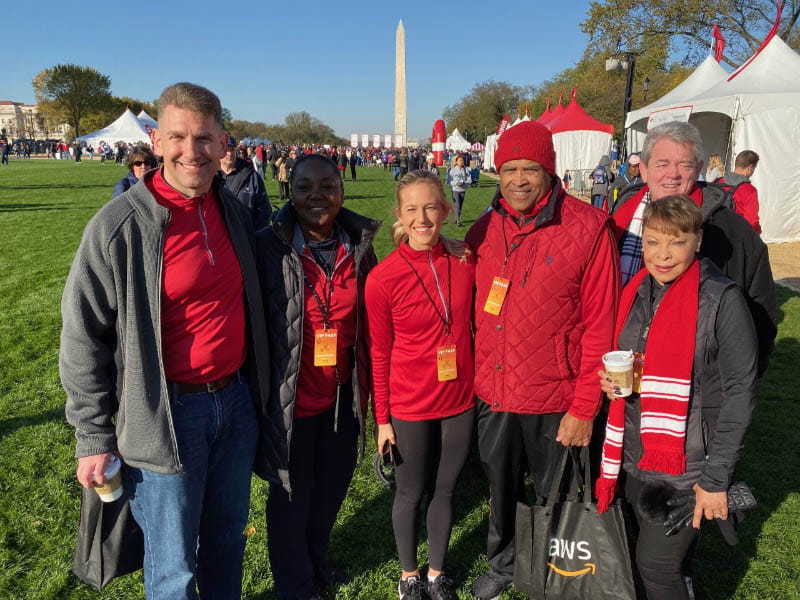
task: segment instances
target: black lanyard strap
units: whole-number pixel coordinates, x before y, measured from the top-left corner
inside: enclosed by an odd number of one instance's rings
[[[446,334],[451,334],[452,314],[452,292],[451,269],[450,258],[449,254],[445,253],[447,264],[447,287],[448,297],[446,302],[445,302],[432,259],[430,263],[434,276],[438,293],[442,302],[444,310],[444,315],[439,309],[437,304],[426,287],[420,275],[408,259],[401,252],[400,255],[410,268],[416,277],[422,289],[435,311],[440,320],[444,326]]]

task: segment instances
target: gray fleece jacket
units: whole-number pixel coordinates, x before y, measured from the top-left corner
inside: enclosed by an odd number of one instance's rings
[[[161,320],[162,266],[165,233],[171,212],[156,201],[142,179],[136,185],[101,208],[87,225],[67,279],[62,300],[62,326],[59,362],[62,384],[67,394],[66,418],[76,429],[76,458],[118,450],[127,464],[165,474],[182,471],[172,421],[161,346]],[[252,220],[243,206],[224,189],[218,177],[214,183],[232,243],[240,265],[244,282],[248,333],[247,363],[257,414],[266,414],[260,408],[267,405],[269,362],[262,303],[253,252],[254,238]]]

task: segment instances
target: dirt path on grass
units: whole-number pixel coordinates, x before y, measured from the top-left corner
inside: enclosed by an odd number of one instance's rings
[[[768,246],[771,266],[775,282],[800,293],[800,242],[790,242],[792,243],[770,244]]]

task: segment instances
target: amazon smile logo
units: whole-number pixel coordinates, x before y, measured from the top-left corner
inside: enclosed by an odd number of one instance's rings
[[[579,570],[571,571],[561,569],[549,561],[546,565],[550,568],[555,572],[563,576],[568,577],[577,577],[589,573],[592,575],[594,575],[596,571],[596,565],[593,563],[585,563],[585,567]]]

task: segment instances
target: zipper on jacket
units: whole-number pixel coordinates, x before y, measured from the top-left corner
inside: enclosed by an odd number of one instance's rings
[[[215,267],[215,259],[211,248],[210,247],[208,239],[208,232],[206,222],[203,215],[203,202],[202,197],[198,205],[198,209],[199,217],[203,232],[204,243],[211,265]]]
[[[155,333],[160,356],[159,360],[161,370],[163,387],[166,391],[166,395],[165,410],[169,427],[172,446],[175,458],[175,463],[177,467],[177,472],[181,477],[183,474],[183,466],[181,462],[170,404],[169,387],[166,381],[165,369],[163,362],[163,350],[161,332],[161,303],[159,295],[159,300],[156,306],[156,322]],[[162,231],[159,244],[160,249],[158,258],[157,285],[160,296],[163,279],[163,266],[164,242],[166,226]],[[171,219],[171,213],[167,219],[167,227]]]

